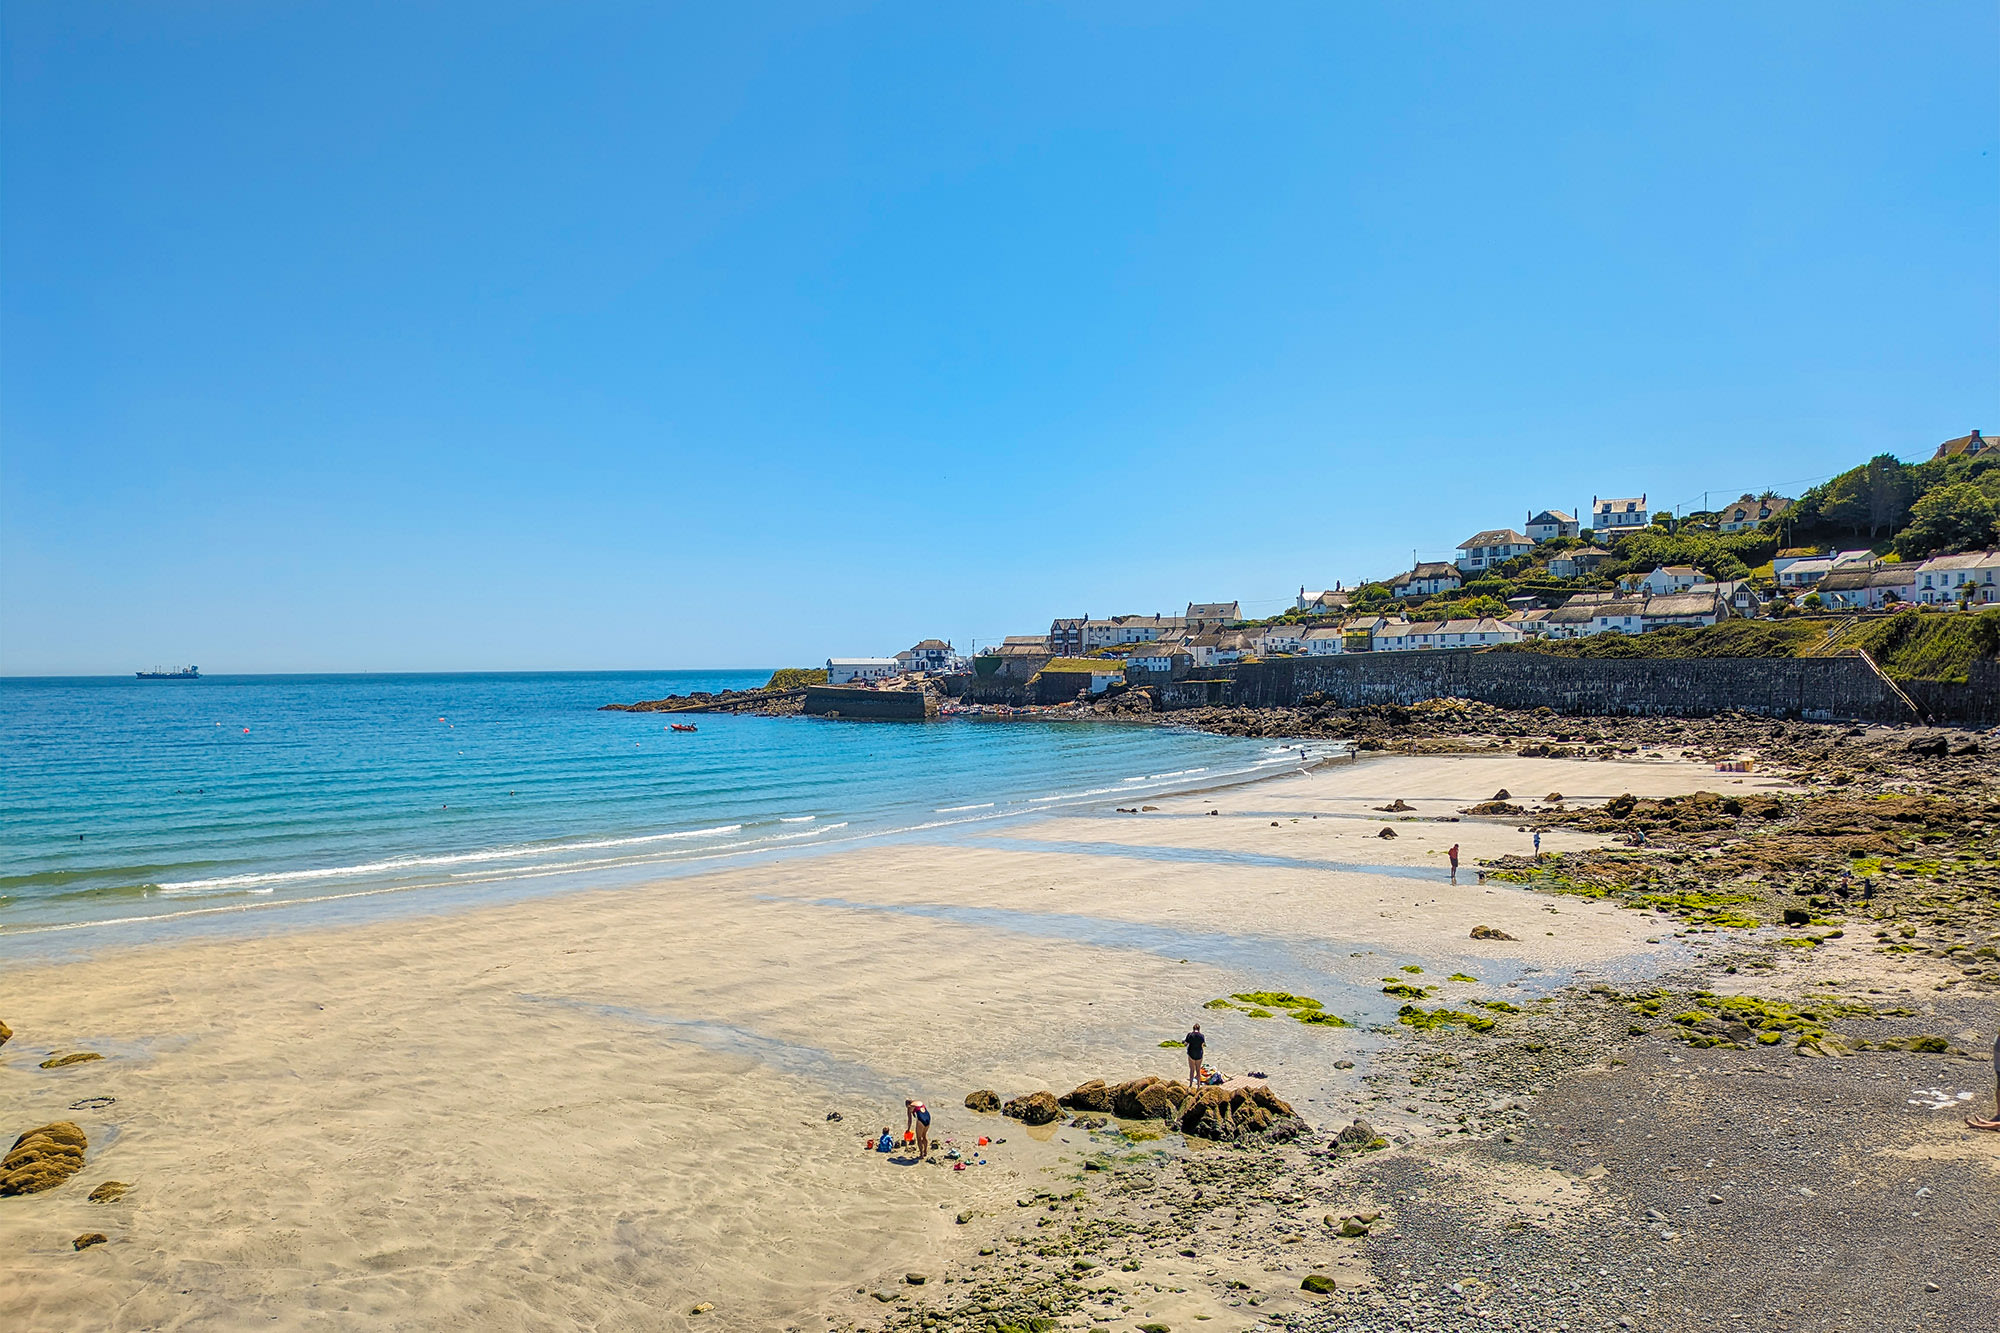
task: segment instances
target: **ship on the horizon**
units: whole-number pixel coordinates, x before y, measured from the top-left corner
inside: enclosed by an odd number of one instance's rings
[[[198,679],[200,674],[196,665],[189,665],[185,667],[171,670],[157,667],[150,671],[139,671],[135,673],[138,679],[165,679],[169,680],[190,679]]]

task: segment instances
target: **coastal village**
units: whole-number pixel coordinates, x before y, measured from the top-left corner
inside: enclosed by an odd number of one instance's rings
[[[1480,649],[1716,626],[1732,620],[1779,620],[1805,616],[1880,617],[1907,611],[1964,612],[2000,605],[2000,549],[1995,549],[1994,492],[2000,485],[2000,446],[1976,429],[1940,444],[1926,464],[1906,465],[1885,454],[1795,499],[1770,491],[1683,514],[1656,507],[1647,496],[1595,497],[1581,513],[1554,507],[1526,511],[1518,524],[1481,529],[1458,543],[1454,559],[1420,562],[1385,576],[1338,581],[1320,590],[1300,585],[1291,607],[1265,618],[1246,618],[1240,601],[1188,602],[1181,614],[1058,615],[1043,632],[1012,635],[964,655],[944,639],[928,638],[890,657],[829,657],[824,666],[828,685],[900,689],[954,675],[999,682],[1055,677],[1093,696],[1122,685],[1159,684],[1213,668],[1274,659]]]

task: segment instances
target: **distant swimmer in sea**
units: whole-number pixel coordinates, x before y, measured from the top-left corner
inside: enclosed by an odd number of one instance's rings
[[[923,1102],[906,1099],[906,1134],[913,1128],[915,1133],[917,1158],[921,1161],[930,1156],[929,1136],[931,1123],[931,1114]]]
[[[2000,1037],[1996,1037],[1994,1049],[1995,1084],[1995,1116],[1991,1119],[1968,1118],[1966,1122],[1969,1127],[1980,1130],[1991,1131],[2000,1131]]]
[[[1183,1039],[1189,1067],[1189,1084],[1197,1087],[1201,1085],[1201,1075],[1205,1050],[1205,1037],[1199,1023],[1195,1023]]]

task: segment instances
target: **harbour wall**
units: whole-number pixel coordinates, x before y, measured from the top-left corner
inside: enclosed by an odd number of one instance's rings
[[[1221,705],[1298,707],[1309,698],[1344,707],[1382,703],[1409,704],[1440,697],[1458,697],[1516,709],[1547,707],[1564,714],[1702,716],[1735,710],[1779,717],[1905,722],[1922,720],[1896,688],[1859,657],[1799,658],[1588,659],[1543,654],[1443,650],[1268,660],[1156,686],[1164,710]],[[1918,703],[1935,716],[1941,707],[1954,715],[1968,703],[1943,687]]]
[[[870,720],[923,720],[937,710],[932,696],[921,690],[879,690],[830,686],[811,686],[806,689],[802,711],[811,715]]]

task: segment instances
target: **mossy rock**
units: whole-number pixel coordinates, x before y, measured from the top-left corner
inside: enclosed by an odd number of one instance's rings
[[[102,1203],[115,1201],[123,1197],[131,1187],[129,1183],[113,1180],[107,1180],[92,1190],[88,1197],[89,1202]]]
[[[99,1060],[103,1058],[99,1053],[86,1051],[72,1053],[60,1056],[54,1056],[42,1062],[39,1067],[43,1069],[55,1069],[86,1062]]]
[[[104,1233],[90,1232],[78,1236],[72,1241],[73,1249],[79,1251],[108,1242],[108,1238]]]
[[[1335,1280],[1329,1276],[1318,1274],[1309,1274],[1301,1281],[1301,1290],[1317,1294],[1328,1294],[1334,1291],[1336,1286]]]
[[[968,1094],[964,1100],[965,1107],[976,1112],[998,1112],[1001,1108],[1001,1101],[996,1092],[982,1089]]]
[[[83,1167],[88,1140],[81,1128],[72,1122],[54,1122],[23,1133],[0,1163],[0,1197],[41,1192],[61,1184]]]

